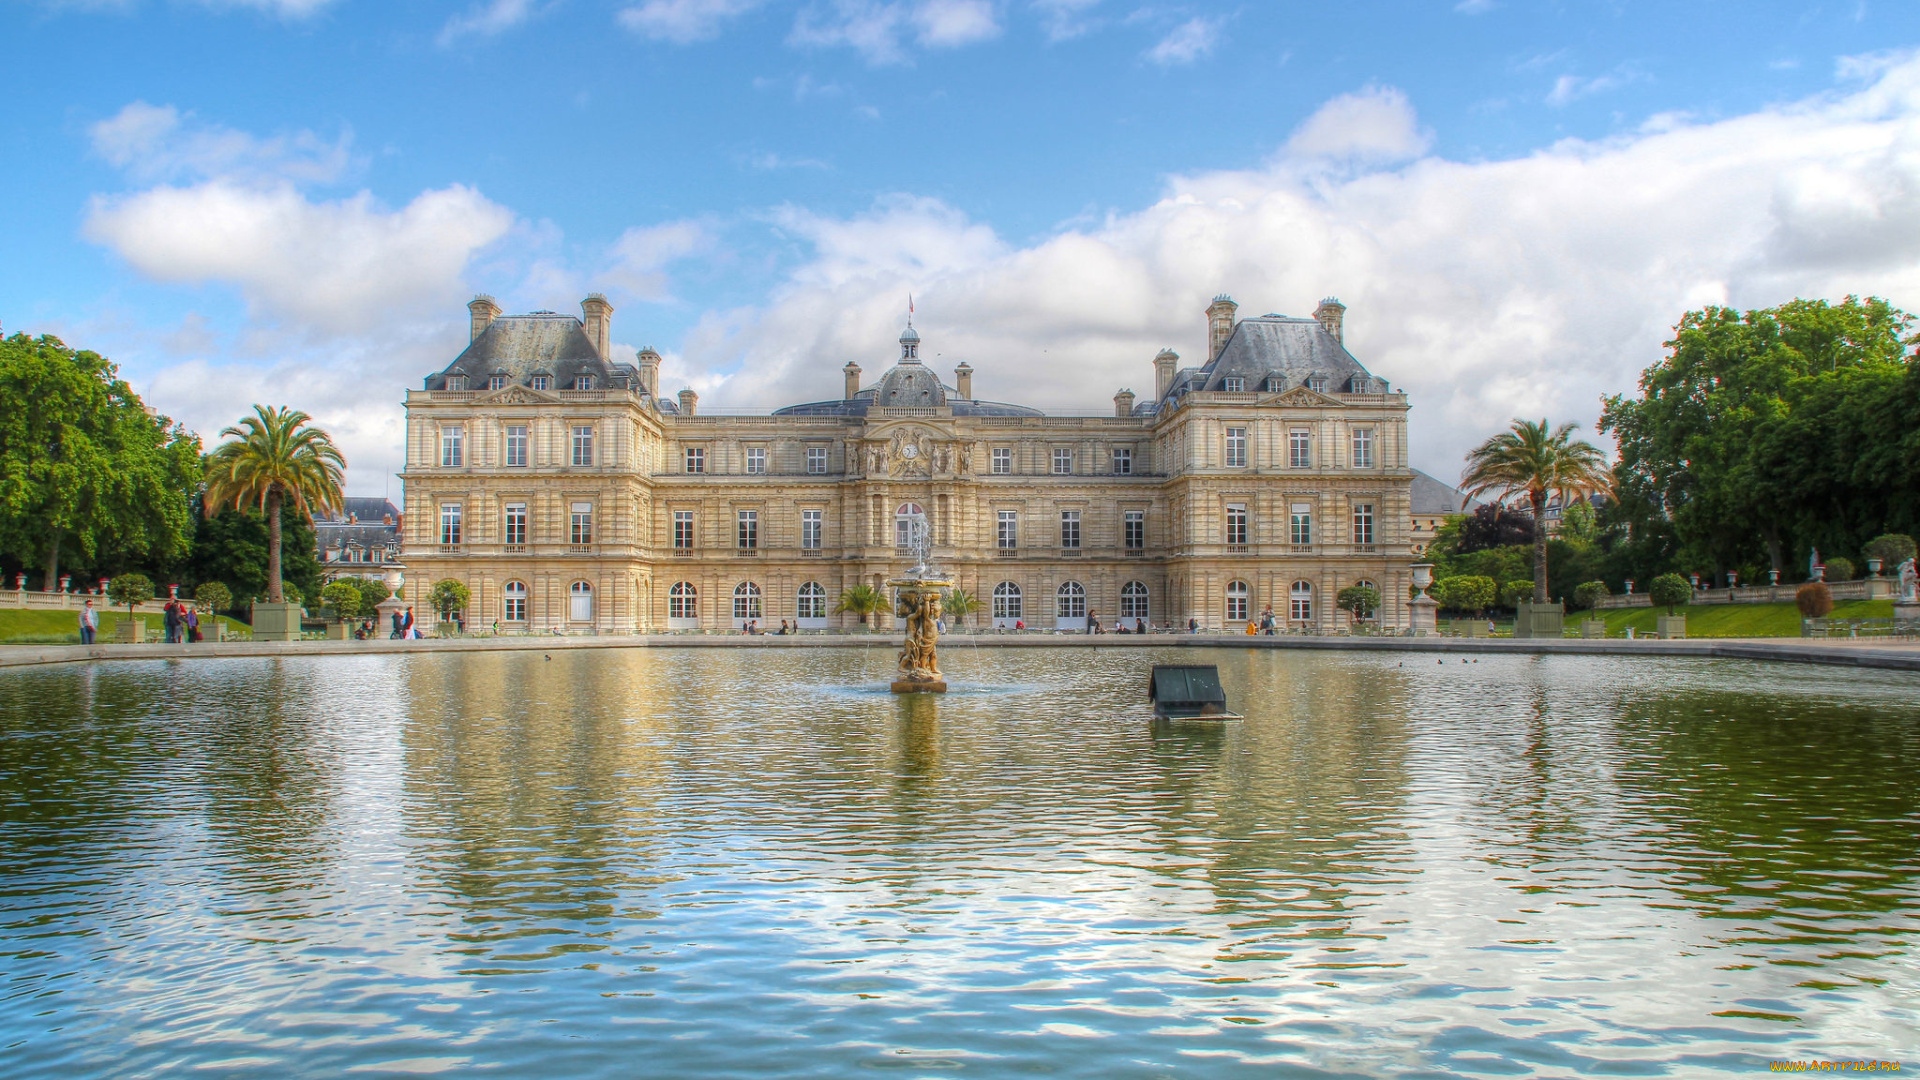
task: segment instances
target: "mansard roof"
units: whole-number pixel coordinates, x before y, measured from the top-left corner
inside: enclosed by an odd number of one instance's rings
[[[774,416],[834,416],[855,417],[864,416],[874,407],[920,405],[924,403],[899,400],[892,402],[875,400],[885,380],[881,384],[863,389],[853,398],[797,404],[774,410]],[[1044,416],[1040,410],[1008,403],[960,398],[954,388],[941,385],[941,404],[951,409],[953,416]]]
[[[381,497],[347,497],[342,500],[343,506],[338,516],[324,516],[316,519],[315,526],[344,525],[351,521],[358,524],[380,526],[385,518],[390,515],[398,522],[401,512],[391,500]]]
[[[1306,384],[1312,378],[1322,378],[1326,389],[1333,392],[1386,392],[1387,383],[1372,376],[1316,319],[1271,314],[1238,321],[1219,355],[1203,367],[1183,369],[1175,375],[1165,399],[1135,407],[1136,414],[1156,412],[1190,390],[1220,391],[1228,377],[1243,378],[1247,390],[1283,389]]]
[[[1416,516],[1442,516],[1469,512],[1480,503],[1450,485],[1415,468],[1412,475],[1411,494],[1411,513]]]
[[[447,375],[466,374],[470,388],[483,388],[492,374],[505,373],[509,384],[526,385],[534,374],[551,375],[554,388],[568,388],[579,374],[594,375],[599,386],[609,386],[611,377],[624,371],[625,365],[614,366],[598,351],[578,317],[547,312],[495,318],[445,370],[426,379],[426,390],[445,389]]]

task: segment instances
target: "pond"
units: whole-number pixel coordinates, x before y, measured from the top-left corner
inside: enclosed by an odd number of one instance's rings
[[[0,1051],[15,1076],[426,1074],[484,1069],[501,1076],[634,1077],[895,1076],[1222,1077],[1753,1073],[1778,1060],[1901,1060],[1920,1068],[1913,937],[1920,928],[1920,685],[1911,675],[1711,660],[1258,651],[958,647],[944,658],[953,694],[894,698],[891,651],[676,649],[119,662],[0,675]],[[1151,662],[1216,663],[1241,723],[1155,723],[1144,694]]]

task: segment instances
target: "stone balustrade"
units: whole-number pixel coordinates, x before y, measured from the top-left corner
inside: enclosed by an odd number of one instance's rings
[[[1740,586],[1729,588],[1708,588],[1695,590],[1689,602],[1691,606],[1718,604],[1788,603],[1794,601],[1799,584]],[[1826,583],[1834,601],[1878,599],[1891,599],[1896,593],[1897,581],[1883,577]],[[1600,609],[1612,609],[1653,606],[1650,598],[1644,591],[1630,594],[1612,596],[1595,605]]]

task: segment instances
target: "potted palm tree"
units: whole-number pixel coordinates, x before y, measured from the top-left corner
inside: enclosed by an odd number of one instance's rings
[[[869,616],[891,610],[891,603],[884,591],[872,585],[861,584],[852,586],[843,591],[833,609],[834,614],[851,613],[859,617],[863,627],[868,626]]]
[[[1516,605],[1515,638],[1561,637],[1565,612],[1559,604],[1548,605],[1546,508],[1550,495],[1559,495],[1565,504],[1583,496],[1611,491],[1611,478],[1604,453],[1586,441],[1571,437],[1579,425],[1568,422],[1550,430],[1546,419],[1537,423],[1515,419],[1509,430],[1494,436],[1469,453],[1461,485],[1469,498],[1491,493],[1503,500],[1524,494],[1531,506],[1534,520],[1534,558],[1532,599]]]
[[[289,505],[311,521],[316,513],[340,508],[345,461],[325,431],[308,425],[311,416],[298,410],[255,405],[254,414],[220,432],[227,440],[208,456],[204,510],[210,518],[228,505],[238,508],[256,504],[265,512],[268,524],[267,599],[253,604],[253,638],[257,640],[299,640],[301,629],[301,606],[287,602],[282,580],[282,510]]]
[[[980,605],[978,599],[966,590],[956,587],[948,592],[942,603],[943,610],[956,629],[960,628],[964,623],[966,616],[977,610]]]

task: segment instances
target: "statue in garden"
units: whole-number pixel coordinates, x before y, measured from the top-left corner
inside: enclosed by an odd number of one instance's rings
[[[1898,603],[1913,603],[1920,602],[1920,573],[1916,573],[1916,563],[1914,558],[1908,558],[1900,564],[1897,574],[1898,580]]]
[[[936,589],[902,594],[896,613],[906,619],[906,640],[898,662],[902,681],[917,683],[943,683],[938,666],[936,648],[938,642],[941,601],[939,593]]]

